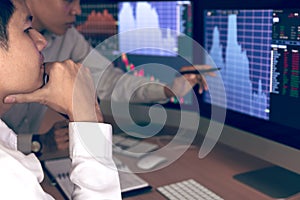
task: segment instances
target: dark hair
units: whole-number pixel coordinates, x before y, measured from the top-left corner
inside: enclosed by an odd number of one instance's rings
[[[8,49],[8,36],[7,29],[8,23],[11,17],[15,10],[15,8],[11,0],[0,0],[0,9],[1,7],[0,14],[0,48]]]

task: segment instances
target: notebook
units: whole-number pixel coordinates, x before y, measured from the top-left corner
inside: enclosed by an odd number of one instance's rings
[[[66,198],[71,199],[71,194],[73,190],[74,186],[69,177],[70,172],[69,171],[71,167],[71,160],[68,158],[59,158],[61,159],[46,160],[43,164],[44,169],[51,179],[53,183],[55,183]],[[151,187],[148,182],[141,178],[137,175],[131,172],[127,165],[126,165],[119,160],[115,158],[114,160],[119,171],[119,175],[121,187],[122,195],[123,198],[129,196],[137,194],[147,191],[151,189]]]

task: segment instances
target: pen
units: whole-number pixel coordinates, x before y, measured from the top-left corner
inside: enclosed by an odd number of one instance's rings
[[[201,69],[197,70],[192,70],[182,71],[178,72],[182,75],[187,74],[201,74],[205,73],[210,72],[221,70],[222,69],[218,67],[218,68]]]

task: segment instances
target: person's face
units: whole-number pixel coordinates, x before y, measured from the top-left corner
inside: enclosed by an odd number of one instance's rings
[[[40,51],[45,47],[47,43],[44,37],[37,31],[31,28],[31,17],[27,8],[23,1],[15,0],[14,4],[16,8],[8,24],[7,30],[8,34],[8,49],[0,48],[0,96],[2,103],[4,97],[10,94],[23,93],[31,92],[41,87],[43,83],[43,79],[44,69],[43,64],[44,60]]]
[[[58,35],[64,35],[68,28],[70,28],[74,24],[76,19],[76,15],[81,15],[80,0],[25,0],[33,16],[33,27],[40,31],[47,30],[54,33]]]

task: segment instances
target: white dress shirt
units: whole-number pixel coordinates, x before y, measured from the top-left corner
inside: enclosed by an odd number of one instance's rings
[[[71,179],[75,186],[71,199],[81,199],[85,200],[90,199],[107,199],[116,200],[121,199],[121,193],[118,172],[112,159],[111,142],[111,128],[110,124],[81,122],[69,123],[70,145],[70,155],[72,162]],[[39,184],[44,178],[43,170],[39,161],[34,154],[25,155],[17,150],[17,136],[12,130],[8,128],[4,122],[0,119],[0,195],[0,199],[28,199],[32,200],[53,199],[53,197],[46,193]]]

